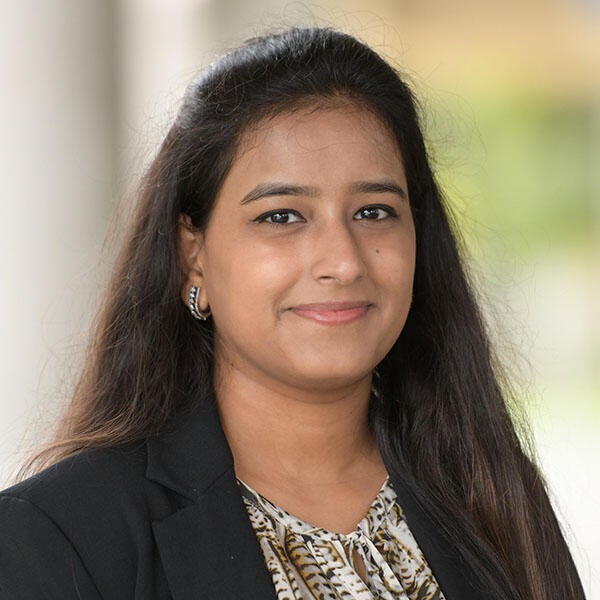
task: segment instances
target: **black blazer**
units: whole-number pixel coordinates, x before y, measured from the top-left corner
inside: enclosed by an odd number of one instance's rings
[[[0,599],[5,600],[137,599],[212,600],[275,600],[275,592],[236,483],[232,456],[212,402],[194,402],[181,412],[160,435],[134,447],[90,450],[71,457],[0,494]],[[479,600],[491,598],[472,569],[460,559],[453,545],[433,526],[400,475],[390,476],[409,525],[447,600]]]

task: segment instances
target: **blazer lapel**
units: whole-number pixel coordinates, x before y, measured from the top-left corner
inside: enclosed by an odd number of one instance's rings
[[[171,427],[163,432],[159,437],[148,442],[148,458],[147,477],[177,492],[188,499],[186,505],[161,520],[154,521],[152,526],[159,553],[174,600],[236,600],[243,598],[250,600],[276,600],[275,591],[237,486],[231,453],[220,425],[216,408],[212,402],[192,404],[177,415]]]

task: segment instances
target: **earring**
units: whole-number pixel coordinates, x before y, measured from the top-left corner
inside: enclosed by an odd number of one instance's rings
[[[198,306],[197,302],[198,298],[199,286],[191,286],[188,297],[188,306],[191,313],[194,318],[200,320],[204,321],[208,319],[211,315],[210,308],[206,311],[201,311]]]

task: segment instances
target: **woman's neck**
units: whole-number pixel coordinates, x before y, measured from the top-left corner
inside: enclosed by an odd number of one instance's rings
[[[386,477],[386,469],[368,424],[368,413],[371,381],[369,377],[345,388],[327,392],[292,390],[285,390],[279,386],[268,386],[239,374],[228,373],[216,378],[215,387],[222,424],[233,454],[236,476],[277,505],[298,518],[327,530],[345,533],[352,532],[366,513]]]
[[[270,482],[276,480],[306,487],[332,485],[363,477],[370,478],[376,469],[385,477],[385,471],[368,420],[371,379],[367,377],[343,388],[325,391],[286,389],[280,385],[267,385],[238,371],[229,371],[216,376],[215,384],[221,421],[233,454],[237,476],[248,482]]]

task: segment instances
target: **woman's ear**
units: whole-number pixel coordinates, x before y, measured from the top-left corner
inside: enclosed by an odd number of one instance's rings
[[[179,215],[178,224],[178,248],[180,268],[182,273],[182,284],[180,292],[184,302],[187,306],[191,286],[196,286],[199,288],[198,297],[198,307],[202,310],[206,310],[209,304],[206,292],[205,277],[202,261],[202,252],[204,245],[204,236],[203,232],[194,226],[189,215],[183,214]]]

